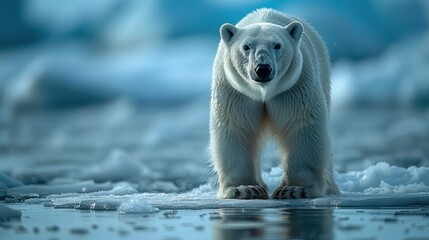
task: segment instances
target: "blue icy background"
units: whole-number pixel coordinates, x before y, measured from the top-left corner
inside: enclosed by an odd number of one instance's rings
[[[156,208],[212,208],[222,206],[243,206],[243,202],[215,200],[214,178],[207,163],[208,127],[211,69],[219,39],[218,28],[225,22],[235,23],[250,11],[260,7],[270,7],[299,16],[314,25],[326,42],[332,58],[333,104],[331,122],[333,157],[338,183],[345,197],[319,199],[315,201],[294,201],[298,205],[325,205],[344,206],[429,204],[429,2],[425,0],[370,0],[232,1],[105,0],[95,1],[40,0],[16,1],[0,2],[0,198],[9,202],[22,201],[67,207],[120,209],[119,212],[152,211]],[[279,182],[281,176],[275,144],[267,141],[263,157],[263,176],[272,191]],[[289,202],[246,202],[250,206],[278,206]],[[391,194],[400,194],[396,199]]]

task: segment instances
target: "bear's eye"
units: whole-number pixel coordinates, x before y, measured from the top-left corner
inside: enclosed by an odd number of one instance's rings
[[[278,50],[279,49],[281,48],[281,45],[279,44],[275,44],[274,49]]]
[[[249,50],[250,49],[249,45],[244,45],[243,48],[245,51]]]

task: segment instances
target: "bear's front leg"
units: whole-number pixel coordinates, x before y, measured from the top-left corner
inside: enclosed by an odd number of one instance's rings
[[[284,171],[283,175],[283,179],[280,186],[272,193],[272,198],[277,199],[314,198],[325,196],[327,184],[327,178],[331,176],[326,176],[330,151],[330,146],[325,116],[320,116],[314,119],[314,115],[313,118],[290,121],[288,126],[279,135],[279,139],[283,155],[282,163]]]
[[[242,128],[235,129],[232,128],[228,129],[220,129],[212,130],[212,137],[211,142],[212,154],[215,170],[218,175],[218,182],[219,186],[218,195],[220,198],[233,199],[268,199],[268,194],[260,176],[259,164],[256,159],[257,139],[248,129]]]
[[[210,141],[211,155],[215,170],[218,176],[218,197],[229,199],[268,199],[268,194],[266,188],[261,179],[258,155],[258,151],[262,118],[262,105],[247,99],[241,99],[237,97],[236,101],[223,105],[221,99],[218,103],[216,100],[212,104],[210,131]]]

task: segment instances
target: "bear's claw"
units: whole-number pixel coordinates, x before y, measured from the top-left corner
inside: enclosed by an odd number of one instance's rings
[[[239,185],[241,186],[233,187],[229,187],[225,190],[224,197],[224,198],[229,199],[268,199],[268,195],[267,191],[264,187],[257,185]]]
[[[290,199],[309,198],[313,198],[318,197],[322,194],[318,194],[318,193],[314,187],[293,186],[281,186],[276,189],[272,195],[273,200],[274,199]]]

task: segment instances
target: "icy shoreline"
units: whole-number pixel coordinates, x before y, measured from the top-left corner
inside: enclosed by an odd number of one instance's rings
[[[112,183],[105,183],[101,184],[90,181],[69,184],[39,185],[29,185],[7,188],[5,196],[8,202],[19,201],[30,204],[40,204],[57,208],[65,208],[95,210],[117,210],[121,213],[155,212],[161,210],[194,209],[245,208],[273,208],[296,207],[354,207],[358,208],[369,207],[396,207],[421,206],[429,204],[429,167],[415,167],[403,168],[389,165],[383,161],[362,171],[354,171],[346,173],[336,173],[337,182],[342,192],[342,196],[331,196],[313,199],[273,200],[221,200],[216,198],[216,189],[213,184],[208,183],[183,193],[157,193],[139,192],[136,185],[128,182]],[[277,167],[263,173],[263,177],[271,192],[281,179],[282,171]]]

